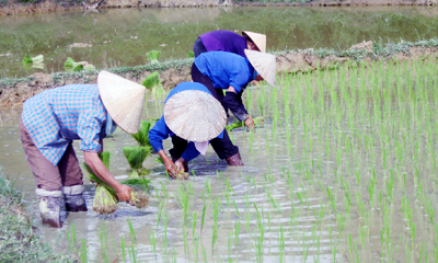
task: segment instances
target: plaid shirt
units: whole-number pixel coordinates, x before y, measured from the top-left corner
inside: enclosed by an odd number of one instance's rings
[[[96,84],[82,85],[69,85],[45,91],[31,98],[24,103],[22,118],[24,124],[35,145],[46,158],[56,166],[71,141],[77,139],[81,139],[80,148],[82,151],[93,152],[98,152],[103,148],[99,140],[105,138],[106,111],[101,101],[98,89]]]

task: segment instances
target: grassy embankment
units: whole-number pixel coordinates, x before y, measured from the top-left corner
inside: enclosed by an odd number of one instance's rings
[[[4,175],[0,170],[0,258],[0,262],[4,263],[11,262],[77,262],[74,257],[56,250],[47,243],[42,241],[35,232],[33,228],[32,221],[26,212],[22,203],[24,195],[18,191],[10,181],[5,179]]]

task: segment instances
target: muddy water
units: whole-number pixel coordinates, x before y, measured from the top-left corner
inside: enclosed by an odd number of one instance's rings
[[[156,154],[143,164],[153,172],[148,176],[152,181],[151,202],[148,208],[140,211],[123,204],[114,216],[103,220],[93,211],[68,215],[62,230],[53,230],[42,227],[37,215],[35,222],[47,240],[67,248],[66,233],[75,225],[77,238],[74,250],[79,249],[82,239],[90,262],[123,262],[122,239],[125,244],[125,259],[130,262],[317,262],[436,262],[437,249],[435,212],[438,208],[436,152],[438,129],[434,116],[438,109],[437,68],[436,61],[421,61],[414,65],[382,66],[377,62],[371,70],[342,68],[338,71],[319,72],[278,79],[277,88],[246,89],[244,101],[251,114],[265,116],[265,124],[254,133],[243,130],[232,131],[231,137],[239,147],[245,164],[242,168],[230,167],[218,159],[210,147],[206,157],[199,157],[188,166],[195,174],[188,182],[170,181],[164,176],[163,167],[153,161]],[[17,179],[16,185],[23,188],[26,194],[25,200],[36,210],[33,179],[23,156],[17,132],[20,108],[1,111],[0,144],[0,163],[8,177]],[[136,144],[133,139],[118,130],[114,138],[104,140],[105,148],[114,155],[110,171],[119,178],[127,174],[127,165],[120,148]],[[144,119],[159,117],[162,104],[151,101],[145,111]],[[92,207],[93,189],[87,184],[87,206]],[[186,216],[183,207],[185,197],[189,197]],[[164,148],[170,148],[167,140]]]
[[[244,262],[262,261],[267,262],[279,262],[279,237],[280,228],[285,229],[284,253],[286,261],[307,261],[332,262],[333,257],[330,247],[330,236],[327,230],[319,231],[323,228],[336,227],[332,216],[328,215],[321,222],[320,229],[315,229],[314,209],[328,211],[318,186],[299,184],[301,175],[296,167],[300,164],[300,155],[292,160],[283,144],[287,131],[282,131],[273,138],[268,133],[272,126],[268,118],[264,127],[257,129],[250,147],[250,134],[240,129],[231,133],[232,138],[240,148],[245,165],[242,169],[227,166],[225,162],[218,159],[210,147],[206,157],[199,157],[188,166],[195,174],[188,183],[167,180],[164,175],[163,167],[153,161],[156,155],[146,161],[144,165],[152,170],[150,177],[153,181],[152,185],[151,202],[148,208],[141,211],[123,204],[115,214],[104,220],[94,212],[63,214],[64,226],[62,230],[51,230],[42,226],[37,214],[35,199],[33,178],[24,159],[17,128],[20,109],[7,110],[2,109],[2,123],[0,130],[0,162],[3,166],[3,170],[26,194],[26,201],[34,211],[36,218],[34,222],[49,242],[55,243],[65,250],[69,246],[64,233],[75,226],[78,240],[85,239],[88,252],[88,259],[92,262],[104,262],[107,257],[111,263],[116,259],[123,263],[120,241],[125,238],[127,247],[131,245],[130,229],[126,220],[130,220],[135,231],[135,255],[140,262],[167,262],[171,261],[184,262],[206,261],[211,262],[233,261]],[[112,152],[111,171],[117,178],[125,178],[128,165],[121,152],[121,147],[134,145],[136,141],[118,130],[113,139],[104,139],[105,150]],[[257,212],[254,203],[260,213],[264,214],[264,236],[263,249],[258,257],[255,252],[255,247],[259,239],[259,227],[257,223]],[[186,191],[190,193],[188,221],[185,228],[183,222],[184,214],[178,194]],[[288,173],[292,175],[297,193],[305,193],[306,202],[301,204],[294,194],[290,196],[290,188],[284,181]],[[214,225],[214,205],[217,201],[218,230],[216,242],[212,249],[211,243]],[[87,185],[85,194],[88,208],[92,207],[94,190],[91,185]],[[207,206],[204,226],[202,233],[200,229],[204,194]],[[158,117],[157,106],[151,106],[145,111],[145,116]],[[300,142],[300,131],[291,135],[298,149],[303,147]],[[194,239],[192,234],[194,213],[198,213],[198,217]],[[267,193],[277,200],[279,206],[273,207],[267,197]],[[160,223],[156,224],[161,207],[157,195],[162,201],[163,208]],[[313,242],[314,235],[319,235],[319,250]],[[84,159],[75,142],[75,147],[81,163]],[[151,234],[156,238],[155,252],[151,240]],[[129,262],[135,262],[128,255],[128,249],[125,256]],[[371,238],[377,238],[379,233],[370,233]],[[187,235],[186,250],[184,243],[184,231]],[[340,253],[341,262],[349,262]],[[323,169],[323,173],[330,166],[329,162]],[[168,140],[164,148],[171,147]],[[327,176],[327,183],[333,181]],[[206,190],[207,184],[212,192]],[[163,192],[163,184],[167,193]]]
[[[286,7],[268,8],[241,7],[225,9],[215,8],[196,9],[190,8],[168,9],[142,9],[104,10],[99,13],[83,12],[0,17],[0,77],[23,77],[37,71],[54,72],[64,71],[63,66],[68,56],[77,61],[87,61],[99,68],[121,67],[142,65],[148,62],[146,53],[153,49],[161,51],[160,60],[186,58],[198,35],[212,30],[223,29],[235,31],[248,30],[267,34],[267,51],[301,48],[324,48],[345,49],[364,40],[370,40],[386,42],[415,41],[436,37],[438,8],[412,7],[307,8]],[[43,54],[45,58],[45,68],[25,70],[20,63],[26,54],[32,56]]]

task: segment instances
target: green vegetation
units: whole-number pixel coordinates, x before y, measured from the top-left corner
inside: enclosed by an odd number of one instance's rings
[[[83,61],[79,62],[76,62],[71,58],[69,56],[64,64],[64,67],[66,71],[70,71],[75,72],[85,70],[90,71],[94,71],[95,69],[95,67],[87,62]]]
[[[63,262],[76,262],[75,257],[67,253],[60,251],[52,246],[41,238],[35,233],[30,215],[27,213],[26,208],[23,203],[23,199],[24,195],[18,191],[11,182],[4,178],[3,174],[0,170],[0,252],[0,262]]]
[[[130,169],[128,177],[131,178],[138,178],[149,174],[149,171],[143,167],[143,163],[147,157],[151,156],[152,151],[152,147],[149,140],[148,135],[150,129],[154,121],[152,119],[148,121],[142,120],[139,129],[138,133],[131,136],[137,141],[139,146],[129,147],[123,147],[123,153],[129,164],[131,169]]]
[[[152,147],[133,146],[135,147],[124,147],[123,149],[123,153],[127,160],[129,164],[131,169],[128,176],[130,178],[137,178],[143,175],[145,175],[149,174],[149,171],[144,168],[143,165],[144,160],[148,157],[151,156]]]
[[[89,174],[90,180],[96,184],[96,189],[95,196],[93,204],[93,210],[100,214],[111,214],[115,212],[118,207],[117,205],[118,201],[116,197],[117,193],[112,187],[95,175],[88,165],[82,164]],[[149,203],[149,197],[145,194],[140,191],[131,192],[131,204],[141,209],[146,207]],[[145,190],[149,189],[150,180],[146,180],[144,177],[140,178],[136,177],[138,178],[133,179],[133,178],[126,180],[120,183],[127,185],[138,185],[143,186]],[[99,157],[102,161],[107,169],[109,169],[110,161],[110,154],[107,150],[106,152],[99,153]]]
[[[152,50],[147,53],[147,56],[151,64],[157,63],[160,61],[158,61],[160,57],[161,53],[161,52],[156,50]]]
[[[0,78],[15,78],[27,76],[31,73],[21,69],[21,60],[25,54],[44,54],[46,66],[48,73],[63,71],[63,63],[69,56],[77,62],[84,59],[99,68],[129,68],[146,64],[159,70],[163,62],[170,59],[175,60],[186,58],[199,34],[219,29],[225,29],[237,32],[243,29],[268,34],[268,53],[289,49],[321,49],[346,50],[353,45],[369,39],[377,43],[398,43],[402,39],[409,42],[414,42],[424,39],[436,38],[436,30],[438,21],[425,10],[411,7],[377,8],[372,11],[365,8],[344,9],[326,8],[238,7],[224,13],[216,9],[202,8],[195,12],[190,9],[176,9],[171,12],[174,16],[163,21],[163,12],[158,9],[128,10],[105,10],[102,19],[96,19],[93,15],[83,16],[81,12],[68,12],[61,14],[46,14],[39,16],[25,16],[12,19],[2,16],[0,35],[9,37],[0,38],[0,49],[13,54],[9,59],[0,59]],[[145,53],[151,50],[161,51],[160,63],[150,65]],[[78,42],[92,44],[92,47],[72,48],[68,46]],[[177,17],[196,17],[196,19],[185,19],[183,24]],[[105,16],[110,17],[113,23],[108,23]],[[114,39],[114,31],[118,37]],[[138,35],[137,39],[130,38]]]

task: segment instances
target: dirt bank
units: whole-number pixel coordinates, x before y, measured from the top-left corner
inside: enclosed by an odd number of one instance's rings
[[[421,41],[416,43],[403,43],[388,45],[381,47],[370,42],[365,42],[354,46],[348,50],[339,52],[328,50],[319,50],[315,51],[311,49],[294,51],[286,51],[277,53],[277,72],[279,75],[284,74],[295,74],[301,72],[310,72],[318,69],[322,70],[335,69],[346,64],[349,60],[349,66],[354,67],[361,65],[367,66],[372,60],[381,59],[394,62],[407,59],[424,58],[438,59],[438,38],[425,41]],[[49,74],[38,73],[22,79],[4,79],[0,80],[0,106],[13,107],[21,105],[25,100],[38,93],[44,90],[73,83],[95,83],[98,71],[94,72],[62,73]],[[159,71],[161,80],[164,88],[168,90],[172,88],[179,83],[185,81],[191,81],[190,68],[193,60],[187,59],[186,60],[167,62],[160,64],[142,66],[130,68],[124,68],[108,69],[111,71],[133,81],[140,83],[149,75],[155,71]]]
[[[199,7],[232,6],[321,6],[325,7],[338,6],[432,6],[438,4],[438,0],[423,0],[419,1],[413,0],[335,0],[299,1],[291,2],[287,0],[283,2],[244,2],[228,0],[77,0],[37,0],[25,2],[20,0],[0,0],[0,15],[31,14],[49,12],[57,12],[77,10],[93,10],[109,8],[156,8]]]

